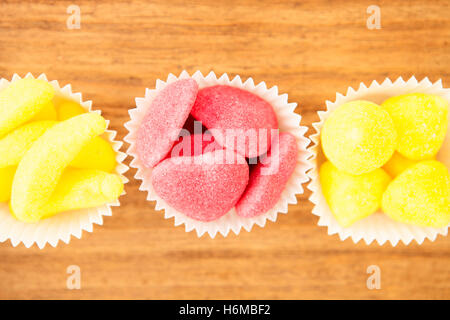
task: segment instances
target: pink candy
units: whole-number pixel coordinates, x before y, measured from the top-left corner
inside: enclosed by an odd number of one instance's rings
[[[286,184],[294,171],[297,161],[297,157],[298,151],[295,137],[288,133],[281,133],[279,136],[279,141],[275,140],[273,145],[266,158],[263,162],[259,162],[252,171],[250,176],[249,183],[244,193],[236,206],[237,215],[244,217],[254,217],[263,214],[272,208],[277,203]]]
[[[146,167],[152,168],[165,157],[169,153],[189,115],[196,98],[198,90],[198,86],[195,80],[191,79],[183,79],[168,85],[154,98],[140,127],[137,133],[137,152],[140,159]]]
[[[295,137],[288,133],[282,133],[276,136],[278,127],[276,116],[271,105],[260,97],[244,90],[224,85],[218,85],[198,90],[198,84],[192,79],[183,79],[168,85],[154,98],[138,132],[137,139],[137,154],[146,167],[153,168],[151,180],[155,193],[171,207],[193,219],[206,222],[217,220],[235,207],[238,215],[242,217],[253,217],[263,214],[275,206],[296,166],[298,150]],[[250,175],[246,158],[259,158]],[[201,121],[204,127],[195,128],[193,118]],[[185,137],[186,132],[195,132]]]
[[[271,105],[260,97],[247,91],[234,87],[222,85],[217,85],[199,90],[196,101],[191,112],[194,117],[202,122],[212,133],[218,143],[230,149],[234,149],[240,154],[246,157],[251,158],[264,154],[270,149],[271,137],[271,130],[277,129],[278,125],[276,116]],[[246,137],[245,141],[241,144],[238,139]]]
[[[152,184],[155,192],[173,208],[196,220],[203,221],[212,221],[218,219],[234,207],[247,185],[249,176],[249,169],[247,164],[242,157],[239,163],[231,164],[218,164],[205,158],[213,159],[223,157],[224,150],[218,150],[201,155],[203,163],[197,165],[194,158],[200,156],[190,157],[183,157],[166,159],[156,166],[152,173]]]

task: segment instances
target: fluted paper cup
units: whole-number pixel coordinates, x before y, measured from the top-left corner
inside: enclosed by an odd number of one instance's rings
[[[155,209],[164,211],[165,219],[173,218],[175,226],[185,225],[186,233],[195,230],[199,238],[207,232],[212,239],[219,233],[226,237],[232,230],[236,235],[243,229],[250,231],[255,224],[261,227],[265,226],[267,220],[275,222],[279,213],[287,213],[289,204],[297,204],[296,195],[304,192],[302,184],[308,180],[306,172],[311,166],[307,159],[310,154],[306,149],[310,141],[304,135],[308,128],[300,125],[301,116],[295,113],[296,103],[289,103],[287,94],[279,94],[277,86],[268,89],[263,81],[256,85],[251,77],[243,82],[239,75],[230,80],[227,74],[217,77],[214,72],[210,72],[207,76],[203,76],[201,72],[197,71],[191,76],[184,70],[178,77],[170,73],[166,81],[157,79],[155,89],[146,89],[145,97],[136,99],[136,108],[129,111],[131,120],[124,125],[130,131],[124,140],[131,145],[127,152],[134,158],[131,162],[130,166],[137,169],[136,178],[142,180],[140,190],[147,192],[147,200],[156,202]],[[168,84],[183,78],[191,78],[198,82],[199,89],[215,85],[227,85],[240,88],[256,94],[271,104],[277,116],[280,132],[289,132],[296,137],[299,152],[295,170],[288,182],[277,204],[269,211],[257,217],[251,218],[238,217],[234,207],[226,214],[217,220],[209,222],[198,221],[190,218],[171,207],[155,193],[151,183],[151,177],[152,169],[147,168],[142,164],[136,151],[136,141],[137,131],[140,126],[150,104],[155,95]]]
[[[393,82],[387,78],[380,84],[375,81],[368,87],[362,83],[357,90],[349,87],[345,95],[337,93],[335,102],[326,101],[327,110],[318,112],[321,121],[312,124],[316,132],[310,136],[312,144],[309,149],[314,155],[312,159],[313,168],[308,174],[311,179],[308,187],[312,192],[310,200],[314,205],[313,214],[319,216],[318,226],[327,227],[329,235],[338,234],[342,241],[350,237],[356,243],[363,239],[367,245],[375,241],[381,246],[388,241],[394,247],[401,240],[406,246],[414,240],[421,245],[426,238],[433,242],[438,235],[447,235],[449,226],[442,228],[421,227],[402,223],[393,220],[384,214],[380,210],[372,215],[361,220],[347,228],[341,227],[333,215],[322,192],[319,176],[319,169],[325,158],[320,143],[320,133],[324,123],[333,111],[341,105],[347,102],[357,100],[368,100],[380,104],[389,97],[410,93],[425,93],[438,95],[450,102],[450,89],[443,88],[441,80],[434,83],[430,82],[428,78],[418,81],[413,77],[405,82],[401,77]],[[450,168],[450,134],[447,130],[446,138],[436,158]]]
[[[0,203],[0,242],[10,240],[12,245],[16,246],[22,243],[28,248],[35,244],[41,249],[45,247],[47,243],[54,247],[58,245],[59,241],[69,243],[71,237],[81,238],[83,231],[92,232],[94,224],[103,225],[103,216],[111,216],[112,212],[111,207],[121,205],[117,199],[116,201],[93,208],[78,210],[74,210],[58,214],[50,218],[44,219],[36,223],[26,223],[16,220],[11,214],[8,204],[4,203]],[[59,97],[72,100],[78,103],[89,112],[94,112],[101,114],[100,110],[92,110],[92,101],[83,101],[81,93],[73,93],[70,83],[62,88],[57,80],[49,81],[44,73],[36,78],[46,81],[55,88],[55,97]],[[111,130],[107,130],[102,137],[109,140],[117,155],[116,159],[117,163],[115,171],[121,178],[124,183],[128,182],[124,174],[129,168],[121,162],[127,157],[125,153],[119,151],[123,143],[113,140],[118,132]],[[4,89],[11,83],[22,78],[16,74],[14,74],[11,81],[2,78],[0,81],[0,91]],[[28,73],[24,78],[34,78],[32,74]]]

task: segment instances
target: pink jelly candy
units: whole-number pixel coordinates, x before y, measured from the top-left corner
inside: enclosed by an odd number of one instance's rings
[[[140,159],[146,167],[153,167],[163,159],[168,154],[178,137],[179,133],[187,119],[197,96],[198,86],[195,80],[191,79],[182,79],[168,85],[156,95],[151,103],[140,127],[137,133],[137,152]]]
[[[189,156],[195,156],[200,155],[204,153],[223,149],[218,143],[214,141],[214,137],[208,132],[201,134],[192,134],[185,136],[180,137],[178,142],[174,145],[171,151],[168,155],[168,157]]]
[[[281,133],[278,140],[274,139],[271,149],[266,158],[257,164],[253,169],[250,175],[249,183],[243,195],[236,205],[236,209],[237,215],[248,218],[260,215],[268,211],[275,206],[278,201],[285,186],[294,171],[297,161],[298,150],[295,137],[289,133]]]
[[[276,130],[278,127],[277,119],[272,107],[268,102],[256,95],[245,90],[225,85],[217,85],[199,90],[196,101],[192,109],[191,114],[210,130],[219,144],[233,150],[246,157],[253,158],[266,153],[270,149],[272,130]]]
[[[152,174],[152,184],[155,192],[160,197],[171,207],[193,219],[206,222],[216,220],[225,214],[234,207],[244,191],[248,182],[249,176],[249,167],[242,156],[239,162],[232,164],[216,163],[207,159],[222,158],[224,150],[216,150],[199,156],[170,158],[163,161],[154,168]],[[195,157],[203,157],[203,164],[196,164]]]

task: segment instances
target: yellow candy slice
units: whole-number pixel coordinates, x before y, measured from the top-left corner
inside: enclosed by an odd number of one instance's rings
[[[10,131],[31,119],[41,111],[52,99],[54,95],[54,90],[52,86],[45,81],[36,79],[22,79],[12,83],[5,89],[0,92],[0,137],[2,137]]]
[[[10,198],[11,194],[11,188],[16,170],[16,166],[12,166],[10,167],[0,168],[0,202],[8,202]]]
[[[320,182],[322,187],[322,191],[332,212],[339,224],[343,227],[348,227],[357,221],[366,217],[377,211],[380,206],[383,193],[390,181],[389,175],[383,169],[376,169],[369,173],[358,175],[351,175],[338,169],[328,160],[320,167]]]
[[[391,158],[383,167],[384,170],[393,178],[397,176],[405,170],[413,165],[414,165],[420,161],[418,160],[412,160],[404,157],[396,151]]]
[[[393,180],[389,185],[383,196],[382,203],[383,212],[393,219],[400,222],[405,223],[428,227],[445,227],[450,224],[450,176],[447,168],[441,163],[434,160],[420,162],[407,169]]]
[[[24,125],[7,134],[4,138],[0,139],[0,168],[18,165],[20,161],[26,152],[39,137],[44,134],[46,130],[56,124],[56,121],[40,121],[38,122],[33,122]]]
[[[390,158],[394,152],[396,145],[397,136],[393,122],[388,113],[379,106],[371,102],[359,100],[346,103],[336,109],[325,122],[321,134],[322,147],[326,157],[339,169],[348,173],[357,175],[370,172],[384,165]]]
[[[77,169],[67,168],[63,174],[50,199],[42,209],[44,213],[43,218],[47,218],[61,212],[71,210],[95,207],[111,202],[119,198],[123,190],[123,183],[118,175],[96,170]]]
[[[101,170],[107,172],[111,172],[115,169],[116,165],[116,154],[110,143],[104,139],[100,137],[96,137],[87,144],[75,158],[71,163],[70,166],[77,168],[86,169],[94,169]]]
[[[60,100],[58,104],[56,106],[56,111],[58,115],[58,119],[61,121],[66,120],[73,117],[87,112],[87,110],[85,109],[79,104],[74,101],[70,100]]]
[[[397,151],[405,157],[415,160],[429,159],[436,155],[442,145],[447,129],[448,122],[447,118],[448,110],[448,102],[443,98],[435,95],[419,93],[414,93],[397,96],[387,99],[381,106],[388,111],[394,122],[398,135],[398,140]]]
[[[26,153],[19,164],[14,180],[12,188],[11,203],[11,207],[15,216],[20,220],[26,222],[37,222],[43,215],[42,209],[50,198],[60,178],[63,171],[82,149],[85,146],[95,137],[103,133],[106,128],[106,121],[99,115],[95,113],[86,113],[56,124],[45,132],[32,146]]]
[[[56,110],[53,104],[53,102],[49,102],[48,104],[44,106],[42,110],[31,119],[31,121],[42,121],[49,120],[56,121],[57,119],[57,115]]]

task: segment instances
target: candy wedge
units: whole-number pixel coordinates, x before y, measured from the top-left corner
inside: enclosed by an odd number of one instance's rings
[[[74,101],[70,100],[59,100],[59,102],[56,106],[56,112],[60,121],[66,120],[73,117],[88,112],[82,106]]]
[[[47,218],[61,212],[71,210],[95,207],[111,202],[117,199],[123,191],[123,183],[118,175],[112,174],[97,170],[68,168],[64,172],[50,199],[42,209],[44,213],[43,218]]]
[[[49,103],[45,105],[41,111],[32,118],[31,121],[41,121],[50,120],[55,121],[58,119],[57,116],[56,110],[53,104],[53,102],[49,102]]]
[[[13,183],[11,199],[11,207],[15,216],[20,220],[26,222],[36,222],[44,216],[42,209],[49,200],[64,170],[83,148],[95,137],[103,133],[106,129],[106,121],[99,115],[95,113],[86,113],[56,124],[45,132],[32,146],[26,153],[19,164]]]
[[[107,172],[111,172],[115,169],[116,165],[116,154],[110,143],[104,139],[100,137],[96,137],[87,144],[70,164],[70,166],[77,168],[84,169],[95,169]]]
[[[36,79],[22,79],[12,83],[5,89],[0,92],[0,137],[2,137],[10,131],[31,119],[41,111],[52,99],[54,95],[54,90],[52,86],[45,81]]]
[[[12,167],[0,168],[0,202],[8,202],[10,198],[11,194],[11,189],[14,176],[14,175],[16,171],[16,167],[14,166],[10,166]]]
[[[57,123],[56,121],[39,121],[37,122],[32,122],[24,125],[7,134],[4,138],[0,139],[0,168],[16,165],[17,166],[26,152],[39,137],[43,135],[45,131]]]

